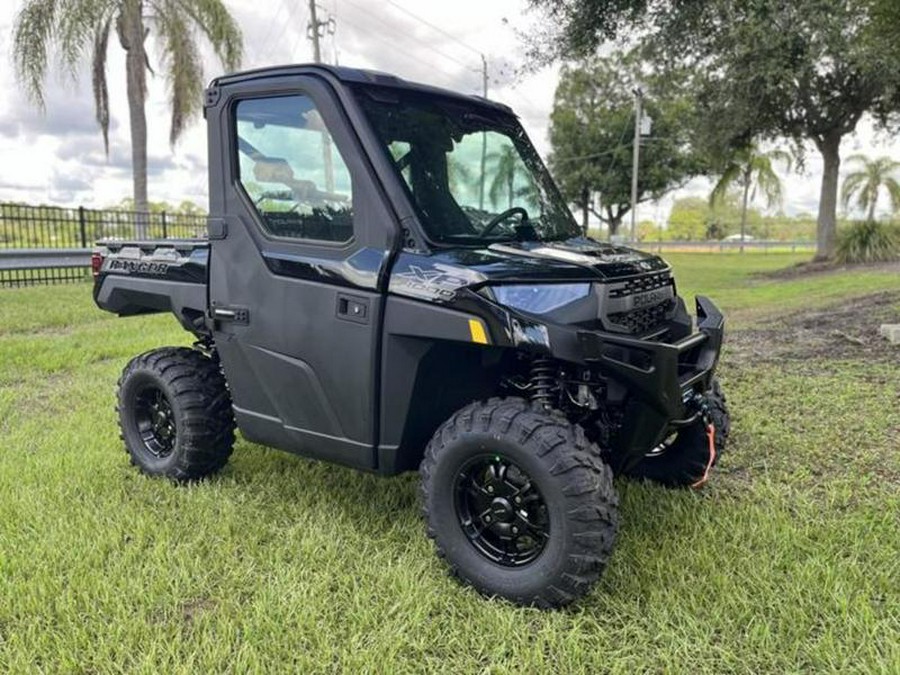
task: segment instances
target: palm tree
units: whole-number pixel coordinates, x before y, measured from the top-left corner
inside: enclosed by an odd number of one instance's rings
[[[202,60],[196,39],[198,31],[205,37],[226,69],[233,70],[239,66],[242,54],[241,31],[221,0],[27,0],[15,19],[13,53],[17,76],[31,99],[43,110],[44,104],[44,86],[50,51],[57,50],[62,68],[74,76],[85,54],[89,53],[96,118],[108,153],[110,113],[107,80],[107,60],[110,34],[113,30],[126,54],[126,72],[132,154],[134,206],[142,214],[148,210],[147,171],[146,73],[152,70],[145,42],[149,34],[156,41],[169,89],[171,108],[170,142],[174,145],[190,121],[201,109],[203,86]],[[146,236],[146,215],[137,217],[137,237]]]
[[[845,210],[855,198],[855,203],[858,208],[867,212],[867,221],[875,221],[875,209],[883,187],[887,192],[893,211],[900,209],[900,184],[894,175],[900,167],[900,162],[886,156],[881,157],[873,160],[864,155],[852,155],[847,161],[855,161],[861,165],[859,170],[851,173],[845,177],[842,188],[841,197]]]
[[[756,197],[758,192],[762,192],[768,207],[781,202],[782,196],[781,180],[772,166],[777,162],[783,162],[789,172],[792,162],[791,154],[779,149],[763,152],[754,144],[735,152],[727,163],[710,196],[710,205],[714,207],[724,202],[727,195],[734,187],[738,187],[742,193],[740,232],[741,236],[740,251],[744,251],[748,206]]]
[[[496,163],[494,174],[489,187],[488,195],[495,208],[501,194],[505,191],[508,198],[508,208],[512,208],[515,195],[513,186],[516,176],[519,172],[519,157],[514,145],[506,144],[499,151],[488,154],[485,160]]]

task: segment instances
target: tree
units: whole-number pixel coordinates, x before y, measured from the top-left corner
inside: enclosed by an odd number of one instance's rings
[[[485,155],[485,161],[495,164],[491,172],[493,176],[488,189],[488,196],[493,207],[498,208],[501,197],[505,195],[507,199],[507,208],[512,209],[516,198],[522,200],[521,204],[533,208],[539,205],[539,191],[523,162],[515,146],[511,144],[505,144],[498,150]],[[469,180],[470,184],[474,183],[480,187],[480,176],[478,181]],[[521,180],[517,189],[516,185],[517,179]]]
[[[758,192],[762,194],[769,208],[782,202],[782,187],[781,180],[772,165],[777,162],[783,162],[789,171],[792,161],[792,156],[783,150],[775,149],[763,153],[754,143],[747,147],[734,152],[730,160],[726,163],[719,179],[711,192],[710,199],[711,207],[723,203],[728,193],[736,187],[741,192],[740,251],[743,252],[746,232],[748,206],[750,202],[755,200]]]
[[[42,109],[44,105],[44,87],[50,52],[56,49],[61,67],[74,77],[86,52],[90,55],[92,84],[96,117],[108,153],[110,115],[107,69],[109,38],[113,30],[126,54],[126,86],[129,109],[135,209],[142,213],[148,210],[147,185],[146,73],[151,70],[146,40],[149,35],[156,41],[169,90],[171,110],[170,142],[174,145],[188,124],[200,112],[204,85],[201,56],[196,39],[198,31],[203,34],[226,69],[235,70],[241,62],[242,45],[240,29],[220,0],[28,0],[17,16],[14,31],[13,56],[18,77],[29,96]],[[139,216],[137,236],[144,236],[146,224]]]
[[[637,240],[641,242],[646,242],[659,239],[661,234],[661,229],[655,222],[648,220],[643,220],[637,224],[636,233]]]
[[[515,195],[514,188],[515,179],[519,170],[519,157],[514,145],[505,145],[498,151],[486,154],[486,161],[494,163],[493,176],[488,191],[488,195],[492,205],[496,208],[502,194],[506,193],[508,200],[508,208],[512,208]]]
[[[707,199],[699,197],[685,197],[675,200],[668,219],[668,224],[664,234],[665,239],[700,241],[721,239],[732,233],[739,225],[741,218],[741,211],[738,201],[733,194],[729,194],[712,206]],[[748,208],[746,215],[748,231],[755,235],[764,225],[762,216],[756,209]]]
[[[873,160],[863,155],[853,155],[847,160],[860,164],[860,169],[845,176],[840,197],[845,210],[855,198],[855,204],[859,209],[867,212],[867,221],[875,221],[875,211],[879,197],[883,189],[887,192],[893,212],[900,208],[900,183],[894,175],[900,167],[900,162],[888,157],[881,157]]]
[[[666,239],[697,241],[709,238],[711,214],[711,208],[706,200],[696,197],[688,197],[675,200],[667,222]]]
[[[817,259],[827,259],[834,255],[841,139],[853,132],[862,115],[870,113],[883,125],[895,125],[900,117],[900,55],[897,24],[885,27],[885,18],[897,17],[897,3],[893,0],[760,0],[749,2],[721,0],[531,0],[534,6],[542,7],[550,16],[543,39],[536,41],[545,59],[580,56],[594,51],[600,44],[611,39],[638,40],[659,68],[688,78],[688,90],[707,119],[709,144],[725,149],[742,147],[755,138],[785,136],[800,144],[810,140],[822,155],[824,165],[818,214]]]
[[[631,209],[632,153],[635,121],[632,92],[640,79],[644,87],[644,111],[653,121],[653,136],[642,143],[639,169],[638,202],[656,199],[694,175],[704,172],[705,165],[693,148],[691,141],[691,111],[683,98],[670,95],[650,73],[642,73],[639,61],[634,54],[591,59],[578,65],[563,67],[555,95],[549,135],[552,148],[550,166],[565,197],[582,211],[582,228],[587,230],[588,213],[593,214],[608,226],[610,235],[615,235],[624,217]]]

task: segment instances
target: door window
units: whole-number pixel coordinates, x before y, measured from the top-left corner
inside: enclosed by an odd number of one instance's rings
[[[259,215],[261,225],[269,235],[293,239],[344,242],[351,240],[353,232],[352,187],[350,173],[321,116],[311,99],[305,94],[244,100],[237,103],[236,118],[240,182]]]

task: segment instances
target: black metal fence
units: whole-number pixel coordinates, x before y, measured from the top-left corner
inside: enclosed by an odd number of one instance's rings
[[[205,214],[158,212],[146,213],[116,210],[95,210],[82,207],[69,208],[0,203],[0,286],[18,286],[83,280],[88,277],[89,251],[96,240],[106,238],[131,239],[159,239],[192,238],[204,236],[206,228]],[[74,255],[61,257],[59,249],[68,249]]]
[[[206,216],[202,214],[193,214],[158,212],[144,213],[114,210],[100,210],[12,204],[0,204],[0,248],[90,248],[98,238],[147,238],[151,239],[188,238],[200,236],[206,231]]]

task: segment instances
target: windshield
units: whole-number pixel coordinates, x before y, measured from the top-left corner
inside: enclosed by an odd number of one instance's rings
[[[360,87],[357,97],[410,194],[428,238],[435,242],[469,245],[483,245],[506,240],[560,240],[578,236],[580,231],[523,129],[514,117],[486,107],[446,98],[377,87]]]

